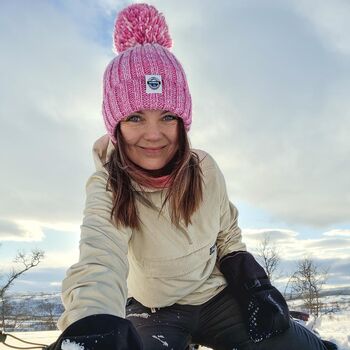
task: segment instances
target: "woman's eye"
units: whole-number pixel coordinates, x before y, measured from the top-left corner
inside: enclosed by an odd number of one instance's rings
[[[141,120],[140,116],[136,115],[133,115],[129,116],[126,120],[126,121],[137,122]]]
[[[165,115],[163,118],[163,120],[168,121],[177,120],[177,117],[173,115]]]

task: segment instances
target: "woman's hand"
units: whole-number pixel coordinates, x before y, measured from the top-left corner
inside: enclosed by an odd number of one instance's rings
[[[143,349],[141,340],[134,327],[130,321],[116,316],[105,314],[98,314],[89,316],[77,321],[69,326],[61,335],[56,342],[50,345],[46,350],[57,350],[74,349],[78,350],[82,349],[101,350],[141,350]]]
[[[220,270],[223,273],[234,296],[239,301],[244,318],[245,316],[248,331],[250,338],[255,342],[259,342],[272,336],[283,332],[290,327],[290,317],[288,307],[286,302],[282,295],[276,288],[272,286],[263,268],[257,262],[251,254],[245,251],[239,251],[228,254],[220,260]]]

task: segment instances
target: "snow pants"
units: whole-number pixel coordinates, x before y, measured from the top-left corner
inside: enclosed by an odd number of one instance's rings
[[[190,344],[199,344],[217,350],[327,350],[322,342],[315,334],[296,322],[291,321],[291,327],[284,333],[258,343],[254,343],[250,340],[237,302],[226,287],[224,290],[202,305],[185,305],[175,304],[169,307],[150,309],[144,306],[132,298],[126,309],[126,318],[132,322],[142,339],[144,346],[144,350],[188,350]]]

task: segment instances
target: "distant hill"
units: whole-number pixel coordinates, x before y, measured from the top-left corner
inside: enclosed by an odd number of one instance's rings
[[[8,293],[4,301],[5,317],[5,325],[0,325],[7,331],[28,331],[51,330],[57,329],[56,324],[59,317],[64,310],[63,306],[61,302],[60,293]]]
[[[345,287],[341,288],[337,288],[325,290],[320,293],[321,297],[326,296],[333,296],[346,295],[350,295],[350,287]]]
[[[57,320],[64,310],[61,300],[60,292],[50,293],[9,293],[5,301],[7,309],[6,316],[6,331],[34,331],[53,330],[57,329],[56,324]],[[321,293],[322,303],[324,304],[323,309],[323,313],[332,314],[336,314],[345,310],[350,311],[350,287],[345,288],[341,288],[325,290]],[[291,310],[304,311],[302,300],[298,298],[294,298],[287,301]]]
[[[334,288],[322,290],[320,293],[320,297],[333,296],[337,297],[340,296],[346,296],[350,295],[350,287],[343,287],[341,288]],[[289,297],[291,296],[287,297],[287,300],[297,300],[300,298],[298,297]]]

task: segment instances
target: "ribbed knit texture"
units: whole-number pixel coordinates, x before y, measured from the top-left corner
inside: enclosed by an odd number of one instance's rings
[[[166,46],[170,46],[171,42],[163,16],[152,6],[141,4],[134,4],[123,10],[117,19],[115,29],[121,31],[120,35],[128,36],[128,43],[125,44],[126,39],[119,36],[117,31],[114,36],[116,49],[128,47],[111,61],[105,71],[103,81],[103,95],[102,112],[107,131],[111,139],[115,143],[114,132],[117,124],[125,117],[137,111],[146,109],[157,110],[166,110],[176,114],[183,119],[186,130],[189,130],[192,119],[192,108],[191,97],[188,86],[185,73],[180,63]],[[161,76],[162,93],[146,93],[146,75],[156,75]],[[156,16],[161,16],[155,19],[147,20],[141,16]],[[140,34],[140,28],[146,33],[144,37]],[[147,23],[153,23],[153,27],[147,27]],[[157,40],[161,45],[156,42],[144,42]],[[134,32],[137,38],[131,38]],[[155,32],[152,36],[151,33],[153,29]],[[135,46],[130,47],[130,42]]]

